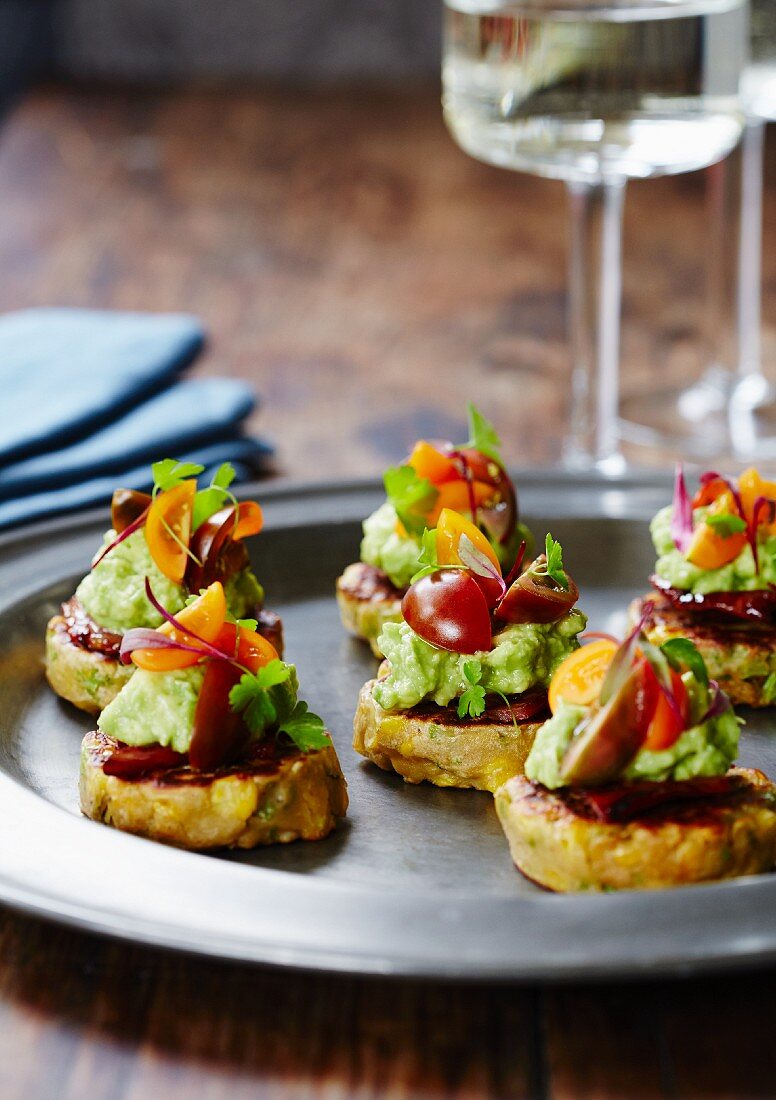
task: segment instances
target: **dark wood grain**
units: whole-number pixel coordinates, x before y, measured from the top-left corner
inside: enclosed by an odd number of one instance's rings
[[[422,433],[459,436],[463,401],[473,395],[503,429],[510,461],[554,461],[562,438],[567,369],[564,338],[565,204],[561,186],[478,166],[456,150],[441,124],[435,90],[126,93],[52,88],[33,95],[11,117],[0,144],[0,300],[6,309],[53,304],[191,310],[204,317],[213,337],[200,373],[239,375],[255,382],[266,402],[253,424],[278,442],[280,472],[303,480],[377,472]],[[266,1097],[766,1097],[775,1094],[774,977],[771,972],[683,982],[551,989],[445,986],[285,974],[204,961],[107,941],[0,912],[0,1097],[4,1100],[121,1100]],[[701,179],[690,177],[633,186],[628,207],[624,361],[625,385],[631,389],[691,376],[703,362],[697,338],[703,304],[704,226]],[[766,210],[766,355],[775,352],[776,197],[771,189]]]

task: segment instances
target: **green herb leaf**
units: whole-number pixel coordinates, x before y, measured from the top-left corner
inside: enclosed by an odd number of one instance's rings
[[[209,486],[196,492],[194,502],[192,520],[192,530],[196,531],[201,525],[228,502],[234,502],[235,499],[229,488],[236,475],[234,468],[231,463],[227,462],[221,465],[213,477]]]
[[[741,516],[729,513],[722,514],[708,514],[705,518],[705,522],[715,533],[724,538],[740,533],[746,530],[746,522]]]
[[[437,553],[436,536],[436,530],[426,528],[423,533],[421,541],[421,552],[418,559],[418,564],[420,567],[410,580],[412,585],[421,578],[434,572],[439,568]]]
[[[559,587],[565,591],[569,589],[568,577],[563,568],[562,548],[560,543],[547,532],[545,546],[546,566],[545,571],[547,576]]]
[[[193,463],[185,463],[172,459],[164,459],[152,464],[152,473],[154,481],[154,492],[164,492],[176,487],[184,481],[197,476],[203,472],[204,466]]]
[[[459,698],[457,712],[460,718],[468,716],[474,718],[481,716],[485,709],[485,691],[480,682],[482,671],[481,662],[477,660],[470,660],[463,663],[463,675],[469,686]]]
[[[384,476],[384,483],[388,500],[393,504],[398,516],[408,533],[415,535],[421,535],[427,526],[426,517],[437,499],[438,492],[429,480],[419,477],[412,467],[406,465],[389,469]]]
[[[762,696],[765,703],[769,704],[776,701],[776,672],[771,672],[764,682],[762,689]]]
[[[661,645],[660,649],[674,670],[681,673],[685,668],[690,671],[697,682],[706,688],[709,682],[708,671],[703,657],[694,644],[689,639],[676,637],[670,639]]]
[[[237,619],[236,624],[238,628],[253,632],[256,632],[258,627],[258,620],[254,618],[244,618],[242,619]]]
[[[276,658],[255,673],[245,672],[239,682],[230,690],[229,701],[232,709],[243,712],[247,725],[253,734],[259,735],[287,715],[280,713],[289,709],[283,703],[283,697],[272,689],[284,684],[289,680],[291,673],[291,666]]]
[[[279,732],[286,733],[300,750],[306,752],[323,748],[330,744],[330,740],[326,732],[323,720],[317,715],[309,711],[307,704],[302,701],[298,701],[289,717],[282,721],[279,727]]]
[[[500,450],[501,446],[501,440],[492,424],[482,415],[471,401],[467,406],[470,438],[464,446],[473,448],[502,465]]]

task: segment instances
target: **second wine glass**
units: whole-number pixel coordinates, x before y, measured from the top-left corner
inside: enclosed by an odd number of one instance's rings
[[[518,4],[483,0],[446,0],[443,94],[445,118],[458,143],[470,154],[495,165],[565,180],[570,192],[572,220],[569,280],[569,314],[572,369],[570,424],[565,457],[571,465],[595,464],[609,472],[622,468],[618,437],[619,356],[623,203],[626,180],[696,170],[724,157],[739,140],[743,122],[736,92],[746,52],[746,8],[744,0],[528,0]]]

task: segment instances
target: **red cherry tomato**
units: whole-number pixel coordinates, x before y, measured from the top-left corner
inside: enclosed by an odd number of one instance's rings
[[[651,751],[661,751],[671,747],[687,727],[689,716],[689,697],[685,686],[679,674],[671,670],[672,690],[677,708],[672,707],[663,691],[659,692],[654,712],[648,727],[643,747]]]
[[[460,570],[439,570],[415,582],[406,593],[402,602],[402,612],[407,623],[419,636],[434,646],[453,652],[466,654],[490,650],[492,645],[491,624],[487,603],[482,591],[470,574]]]

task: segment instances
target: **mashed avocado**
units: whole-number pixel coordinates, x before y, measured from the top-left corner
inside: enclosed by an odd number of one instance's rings
[[[137,746],[157,743],[183,753],[187,752],[191,741],[196,704],[204,677],[204,669],[201,665],[189,668],[162,673],[137,669],[127,684],[102,712],[98,720],[98,728],[107,735],[127,744]]]
[[[668,506],[657,513],[650,525],[650,531],[658,558],[654,571],[675,588],[699,593],[724,592],[765,589],[776,582],[776,536],[761,536],[758,553],[760,570],[756,570],[751,550],[748,546],[730,563],[716,570],[704,570],[690,563],[674,545],[670,530],[672,507]],[[696,526],[706,514],[707,509],[696,509],[693,514]]]
[[[420,541],[411,536],[398,534],[397,529],[398,517],[393,505],[387,501],[363,522],[363,537],[360,550],[361,560],[384,571],[396,588],[405,588],[409,586],[412,576],[418,571],[418,560],[421,550]]]
[[[653,781],[680,780],[725,774],[737,755],[739,735],[739,722],[731,708],[718,717],[686,730],[670,748],[659,752],[640,750],[623,773],[623,780],[649,780]],[[526,762],[525,773],[528,778],[551,789],[566,785],[560,776],[560,765],[575,729],[586,713],[586,709],[562,704],[555,715],[541,726]]]
[[[112,550],[82,581],[76,591],[76,596],[91,619],[106,629],[120,634],[137,627],[155,628],[161,625],[163,619],[147,600],[145,593],[145,577],[149,579],[153,592],[162,605],[173,615],[181,610],[188,596],[187,589],[170,581],[158,568],[150,555],[143,529],[135,532]],[[236,618],[248,617],[263,600],[263,592],[251,570],[244,570],[226,581],[225,593],[229,610]],[[115,532],[107,531],[102,545],[109,545],[115,537]]]
[[[472,657],[439,649],[422,640],[406,623],[387,623],[380,636],[378,644],[391,666],[389,677],[375,685],[374,699],[384,710],[402,710],[411,708],[425,699],[433,700],[437,705],[445,706],[467,689],[468,685],[463,673],[463,666]],[[506,695],[518,694],[538,685],[547,685],[556,667],[570,652],[578,647],[577,636],[586,626],[586,617],[575,608],[556,623],[544,625],[536,624],[510,625],[493,638],[494,648],[489,652],[479,653],[475,656],[481,663],[482,673],[480,682],[486,692],[500,692]]]

